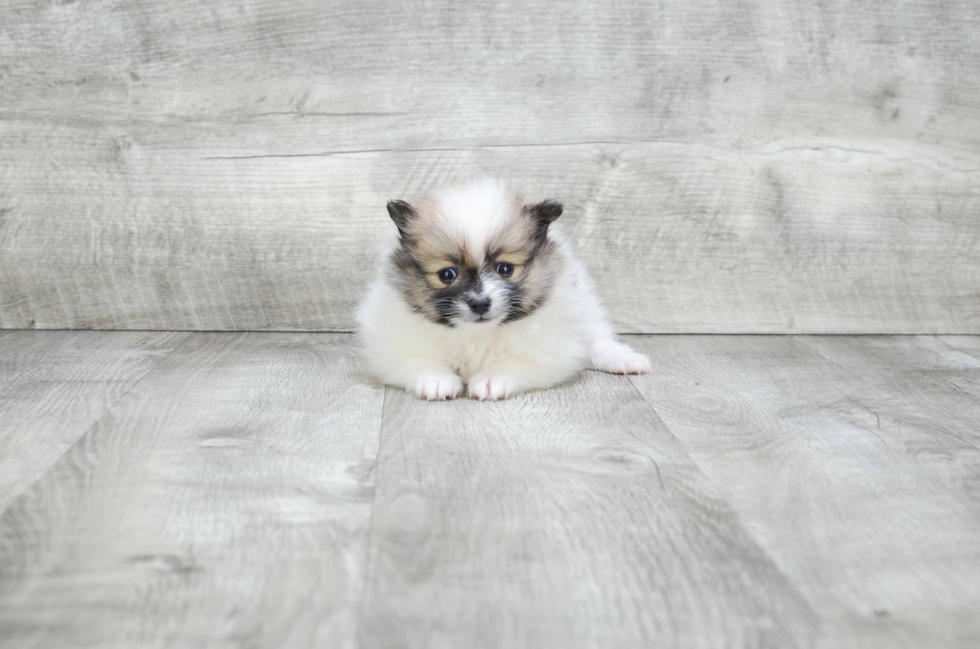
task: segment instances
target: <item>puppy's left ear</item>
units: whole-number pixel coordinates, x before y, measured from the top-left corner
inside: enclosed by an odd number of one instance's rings
[[[563,207],[561,203],[553,200],[546,200],[539,203],[531,205],[525,205],[524,210],[525,214],[538,226],[539,232],[543,235],[547,230],[548,226],[560,216],[563,212]]]
[[[398,229],[401,236],[406,238],[410,224],[418,215],[414,208],[406,202],[399,200],[394,200],[387,203],[387,210],[390,217]]]

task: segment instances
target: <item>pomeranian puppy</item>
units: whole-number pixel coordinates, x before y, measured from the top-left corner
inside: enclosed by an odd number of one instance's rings
[[[369,369],[388,385],[401,387],[428,401],[459,397],[466,383],[469,397],[481,400],[505,399],[526,390],[550,387],[588,367],[617,374],[648,373],[651,367],[648,358],[617,341],[587,272],[552,225],[563,212],[562,204],[551,200],[530,204],[497,179],[483,178],[443,188],[413,203],[390,201],[386,208],[398,231],[398,238],[385,253],[386,260],[358,312],[359,334]]]

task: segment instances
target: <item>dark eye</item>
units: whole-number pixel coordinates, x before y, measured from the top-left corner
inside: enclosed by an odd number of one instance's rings
[[[457,274],[455,270],[451,268],[446,268],[439,271],[438,276],[441,281],[445,284],[449,284],[456,278]]]
[[[507,277],[511,276],[514,270],[513,265],[507,262],[499,262],[496,267],[496,272],[503,277]]]

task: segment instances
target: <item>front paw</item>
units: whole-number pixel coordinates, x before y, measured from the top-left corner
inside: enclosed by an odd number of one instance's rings
[[[606,350],[594,357],[593,362],[595,369],[613,374],[646,374],[651,372],[651,364],[647,356],[633,351],[625,347]]]
[[[468,393],[470,398],[481,400],[480,401],[505,399],[515,395],[519,392],[518,385],[512,378],[502,375],[478,375],[471,378],[468,383]]]
[[[414,385],[414,393],[417,397],[428,401],[452,399],[458,396],[462,391],[462,381],[458,376],[450,374],[429,374],[418,377]]]

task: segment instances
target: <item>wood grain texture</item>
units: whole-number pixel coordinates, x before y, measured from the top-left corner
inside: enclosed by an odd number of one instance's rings
[[[901,399],[911,399],[934,412],[940,420],[958,419],[967,430],[980,422],[980,358],[971,354],[968,346],[961,344],[953,337],[919,336],[857,337],[797,337],[798,341],[812,348],[883,390]],[[972,437],[980,448],[980,427]],[[976,474],[980,479],[980,466]],[[968,337],[971,342],[978,337]]]
[[[14,502],[0,519],[0,642],[9,647],[170,647],[174,646],[351,647],[355,609],[360,597],[383,391],[359,380],[346,338],[292,334],[194,334],[103,416],[32,488]]]
[[[245,133],[259,120],[291,124],[292,137],[276,142],[314,152],[324,143],[335,149],[431,148],[460,145],[537,144],[578,139],[724,137],[760,139],[838,134],[844,137],[952,139],[950,149],[980,145],[980,82],[974,73],[980,64],[980,10],[971,0],[924,1],[896,9],[886,0],[845,0],[830,6],[751,0],[735,6],[722,0],[668,1],[656,5],[630,0],[602,2],[474,1],[323,3],[312,0],[247,0],[233,5],[188,1],[164,4],[140,0],[112,0],[64,4],[2,0],[4,111],[64,124],[74,118],[119,124],[180,119],[188,124],[187,136],[201,130]]]
[[[382,206],[390,198],[412,196],[456,175],[498,173],[533,193],[566,201],[566,228],[593,273],[620,330],[629,332],[980,333],[980,77],[980,7],[970,0],[916,2],[897,11],[889,2],[796,3],[699,1],[576,3],[519,2],[333,3],[254,0],[231,4],[135,0],[59,3],[1,0],[0,23],[0,327],[350,330],[353,308],[377,262],[376,244],[391,229]]]
[[[0,290],[5,292],[4,327],[350,330],[353,311],[378,263],[377,244],[395,231],[383,209],[384,200],[449,180],[451,174],[490,171],[521,180],[542,178],[529,187],[537,195],[558,195],[568,206],[561,223],[590,268],[619,328],[625,331],[816,331],[859,332],[918,331],[969,332],[980,323],[975,289],[980,283],[980,234],[976,213],[980,173],[966,171],[952,160],[923,161],[924,148],[902,146],[870,153],[844,150],[829,142],[797,142],[747,151],[678,143],[606,144],[448,152],[371,153],[292,159],[200,160],[158,149],[136,153],[124,176],[129,190],[116,192],[120,174],[92,161],[73,165],[70,180],[45,172],[16,192],[20,205],[6,215],[11,236],[1,239]],[[77,182],[58,210],[46,209],[52,192]],[[943,183],[942,216],[930,184]]]
[[[0,332],[0,512],[35,481],[113,404],[184,339],[187,334],[151,332],[78,332],[70,336],[63,332]]]
[[[654,374],[630,379],[591,372],[559,388],[500,403],[424,403],[366,381],[351,353],[352,335],[66,332],[0,332],[0,463],[18,454],[46,470],[0,514],[0,649],[99,647],[574,647],[665,646],[673,647],[970,648],[980,645],[980,437],[978,432],[980,337],[633,336],[629,340],[654,358]],[[95,402],[127,380],[137,382],[100,417]],[[88,430],[79,439],[53,434],[73,417]]]
[[[937,355],[925,347],[913,350],[906,339],[795,339],[780,337],[670,337],[632,338],[654,361],[653,375],[632,379],[703,471],[712,479],[761,545],[824,620],[823,647],[974,647],[980,640],[980,551],[980,499],[976,490],[978,447],[976,420],[941,412],[953,400],[966,403],[951,383],[942,395],[933,381]],[[919,370],[904,374],[905,387],[893,376],[872,384],[877,356],[914,358]],[[847,348],[848,369],[830,360],[810,346]]]
[[[969,355],[976,359],[980,360],[980,336],[937,336],[937,340],[953,349]],[[964,381],[971,387],[967,388],[961,383],[957,383],[958,387],[969,389],[973,394],[976,380],[976,377],[971,374],[970,381]]]
[[[786,647],[814,645],[818,626],[809,609],[754,544],[646,402],[624,378],[589,373],[569,385],[492,404],[461,400],[433,405],[419,402],[400,390],[387,390],[375,497],[367,594],[359,637],[362,647],[718,647]]]

